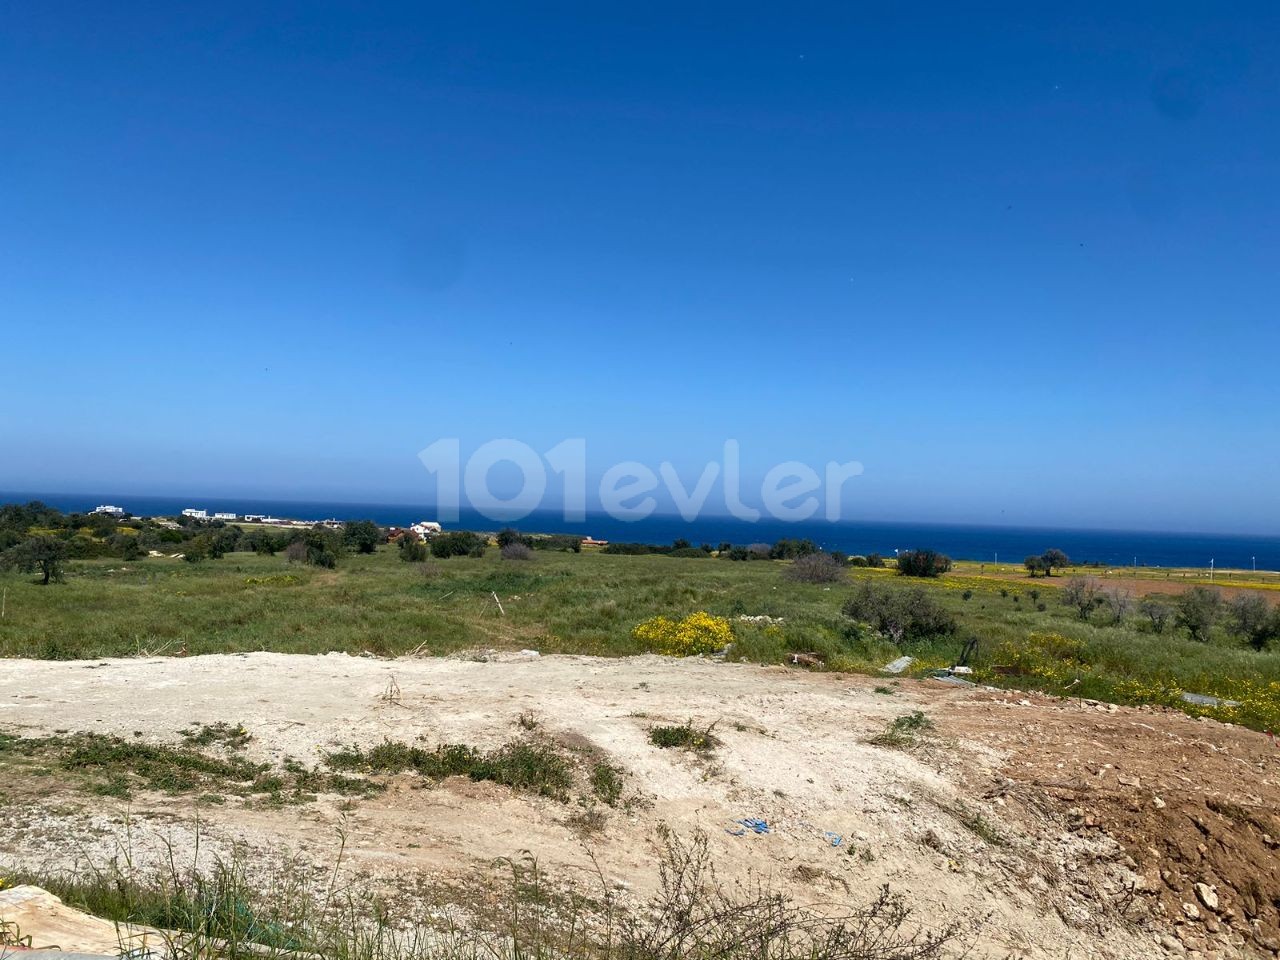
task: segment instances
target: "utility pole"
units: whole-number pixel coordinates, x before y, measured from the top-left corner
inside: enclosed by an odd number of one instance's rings
[[[1214,577],[1214,560],[1215,559],[1211,558],[1210,565],[1210,582],[1213,583]]]

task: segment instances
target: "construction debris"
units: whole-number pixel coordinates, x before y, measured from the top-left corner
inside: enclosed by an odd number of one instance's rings
[[[881,668],[881,672],[892,674],[900,674],[910,666],[916,659],[910,656],[902,656],[892,661]]]

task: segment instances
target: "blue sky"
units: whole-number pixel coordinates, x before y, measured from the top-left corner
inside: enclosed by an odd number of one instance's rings
[[[422,501],[431,485],[416,453],[438,437],[460,437],[465,450],[507,436],[544,451],[565,437],[586,437],[593,474],[621,459],[674,463],[689,484],[727,438],[739,439],[749,482],[779,460],[861,460],[866,473],[848,487],[848,515],[864,518],[1278,532],[1280,444],[1274,412],[1280,200],[1280,9],[1273,4],[992,4],[580,5],[229,3],[201,10],[174,5],[8,4],[0,14],[0,308],[6,361],[0,383],[0,488]]]

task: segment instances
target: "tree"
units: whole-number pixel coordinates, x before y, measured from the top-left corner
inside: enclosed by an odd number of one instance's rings
[[[1068,581],[1060,593],[1060,600],[1064,605],[1074,607],[1081,620],[1086,620],[1099,601],[1097,581],[1080,577],[1075,577]]]
[[[70,553],[65,541],[49,536],[35,536],[26,540],[0,554],[0,569],[16,568],[24,573],[37,571],[42,575],[41,585],[47,585],[53,582],[64,582],[63,563]]]
[[[1042,555],[1028,555],[1024,561],[1024,566],[1028,571],[1033,579],[1041,574],[1047,574],[1050,572],[1048,567],[1046,566]]]
[[[1047,550],[1041,555],[1041,559],[1046,575],[1052,576],[1055,569],[1064,569],[1070,566],[1071,562],[1068,556],[1060,549],[1052,548]]]
[[[1273,610],[1262,596],[1254,593],[1239,595],[1230,602],[1227,610],[1233,632],[1240,636],[1255,650],[1260,652],[1266,649],[1280,633],[1280,614]]]
[[[360,554],[371,554],[375,552],[377,545],[383,540],[383,532],[378,525],[369,520],[361,520],[347,523],[344,528],[344,539],[346,546],[355,548]]]
[[[926,578],[935,578],[950,570],[952,566],[952,561],[948,556],[929,549],[917,549],[900,554],[897,561],[897,574],[906,576]]]
[[[1178,596],[1176,603],[1176,623],[1186,629],[1191,639],[1200,642],[1207,642],[1209,631],[1217,620],[1221,611],[1222,599],[1220,591],[1202,586],[1196,586]]]
[[[1162,634],[1173,615],[1173,610],[1169,605],[1156,598],[1150,597],[1143,599],[1139,605],[1139,612],[1148,618],[1155,633]]]

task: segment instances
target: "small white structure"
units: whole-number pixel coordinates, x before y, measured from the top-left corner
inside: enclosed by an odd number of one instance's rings
[[[266,519],[264,515],[254,515],[246,514],[244,517],[245,522],[253,523],[262,522]]]
[[[208,514],[205,509],[187,508],[182,511],[182,516],[198,519],[208,519]]]
[[[237,519],[237,514],[226,512],[215,512],[212,519],[227,521],[233,521]]]
[[[429,539],[441,533],[442,528],[440,523],[432,521],[421,521],[412,525],[409,529],[413,531],[419,538],[424,540]]]
[[[95,514],[104,514],[114,516],[122,516],[125,512],[123,508],[112,505],[100,505],[92,511]]]

